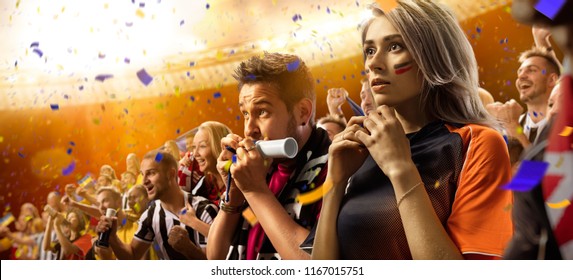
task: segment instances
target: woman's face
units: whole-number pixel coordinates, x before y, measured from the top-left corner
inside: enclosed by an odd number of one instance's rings
[[[207,170],[216,170],[216,158],[213,154],[210,143],[211,140],[208,134],[202,129],[197,132],[194,138],[193,146],[192,148],[193,154],[198,163],[199,168],[201,172],[205,172]]]
[[[70,225],[70,229],[75,231],[78,232],[82,230],[79,227],[80,223],[79,218],[76,213],[72,212],[70,212],[67,216],[66,220],[68,221]]]
[[[372,22],[368,28],[363,46],[363,50],[366,56],[365,66],[369,73],[369,80],[373,96],[377,105],[387,105],[393,107],[398,107],[402,106],[409,101],[416,101],[422,89],[422,76],[416,63],[413,59],[410,53],[406,48],[401,34],[393,27],[385,16],[378,16]]]

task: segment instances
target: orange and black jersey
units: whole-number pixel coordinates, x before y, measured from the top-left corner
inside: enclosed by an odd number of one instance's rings
[[[509,181],[511,174],[507,148],[501,134],[494,130],[480,125],[455,125],[437,121],[429,124],[416,133],[407,134],[411,148],[412,158],[420,174],[437,216],[453,241],[463,254],[477,254],[493,256],[500,256],[512,233],[511,212],[512,194],[499,188]],[[412,259],[396,202],[394,190],[389,179],[380,169],[372,157],[368,157],[363,165],[350,180],[339,214],[337,229],[339,239],[340,257],[344,259]]]

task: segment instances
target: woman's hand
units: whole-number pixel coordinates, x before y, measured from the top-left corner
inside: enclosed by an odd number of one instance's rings
[[[346,129],[335,136],[332,143],[329,148],[328,172],[328,176],[335,186],[342,182],[346,182],[363,164],[368,155],[368,151],[363,144],[355,135],[359,131],[364,134],[368,135],[369,131],[360,126],[366,117],[360,116],[362,117],[352,117],[349,121]]]
[[[410,143],[400,122],[397,118],[395,110],[385,105],[383,105],[377,108],[376,113],[372,113],[364,119],[363,124],[369,133],[362,130],[356,131],[355,137],[364,144],[380,168],[390,179],[401,171],[413,164],[411,157]]]

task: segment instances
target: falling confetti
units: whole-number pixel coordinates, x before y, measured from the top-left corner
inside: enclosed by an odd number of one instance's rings
[[[33,52],[37,54],[40,58],[43,56],[43,52],[39,49],[35,48],[37,49],[33,49]]]
[[[550,208],[557,209],[564,208],[570,205],[571,204],[569,200],[565,199],[561,201],[556,203],[551,203],[547,202],[547,204]]]
[[[545,0],[539,0],[535,6],[535,9],[549,18],[552,19],[557,15],[563,6],[567,1],[565,0],[551,0],[553,1]]]
[[[33,42],[32,44],[31,42],[30,48],[38,48],[39,46],[39,42]]]
[[[130,64],[130,58],[126,57],[124,59],[124,63],[129,64]]]
[[[62,175],[66,176],[72,173],[75,168],[75,161],[72,161],[66,168],[62,169]]]
[[[206,9],[210,9],[210,5],[208,2],[206,5]]]
[[[299,61],[298,59],[294,61],[287,64],[287,70],[288,72],[292,72],[297,70],[300,64],[300,59]]]
[[[69,156],[72,152],[72,148],[68,148],[67,153]]]
[[[57,104],[51,104],[50,107],[52,111],[56,111],[59,110],[59,105]]]
[[[531,161],[525,160],[521,162],[521,163],[517,172],[514,176],[511,182],[506,185],[502,187],[503,189],[523,192],[533,189],[536,185],[540,183],[547,170],[550,164],[546,162],[536,161]]]
[[[216,92],[213,94],[213,98],[216,98],[214,99],[219,98],[221,97],[221,93],[220,92]]]
[[[570,136],[573,131],[573,127],[567,126],[565,126],[563,130],[558,134],[561,136],[566,137]]]
[[[158,152],[155,158],[155,160],[156,162],[160,162],[163,158],[163,154],[159,153]]]
[[[181,215],[185,215],[187,213],[187,209],[182,209],[181,214]]]
[[[113,78],[113,75],[109,74],[100,74],[95,77],[95,80],[102,82],[103,82],[107,79]]]
[[[137,76],[142,83],[146,86],[147,86],[152,82],[153,78],[148,74],[144,68],[143,68],[137,72]]]
[[[185,24],[185,21],[183,20],[181,20],[179,24],[181,26]]]

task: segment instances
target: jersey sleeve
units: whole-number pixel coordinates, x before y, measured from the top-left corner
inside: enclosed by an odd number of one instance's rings
[[[513,202],[512,192],[500,188],[509,181],[511,176],[511,170],[507,148],[501,134],[492,129],[475,125],[467,125],[458,130],[467,147],[464,165],[459,180],[451,213],[447,223],[447,229],[451,238],[463,254],[476,254],[500,256],[512,235],[511,207]]]
[[[155,210],[156,205],[159,201],[156,201],[140,216],[138,228],[135,233],[134,238],[146,243],[152,243],[155,237],[155,233],[152,227],[153,218],[153,214]]]

